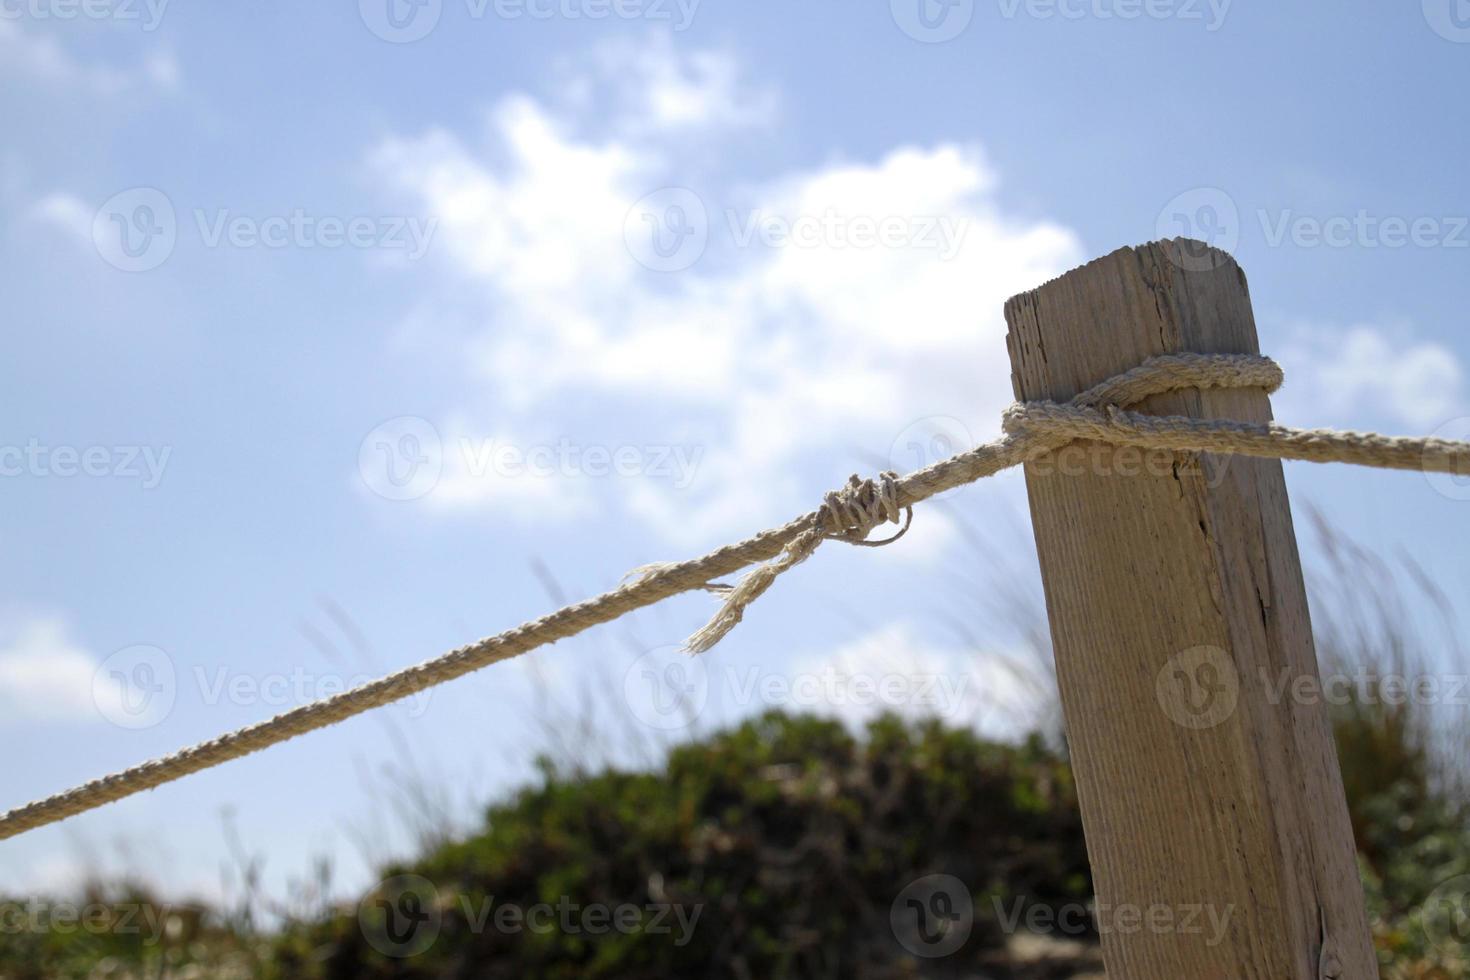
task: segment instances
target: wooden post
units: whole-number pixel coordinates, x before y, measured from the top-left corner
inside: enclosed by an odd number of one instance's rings
[[[1317,678],[1317,666],[1296,542],[1280,462],[1205,454],[1170,454],[1081,442],[1026,464],[1026,478],[1063,702],[1094,878],[1104,956],[1110,980],[1363,980],[1378,977],[1332,733],[1322,698],[1300,697],[1295,678]],[[1158,353],[1259,353],[1245,275],[1230,256],[1197,242],[1178,240],[1119,250],[1006,303],[1016,398],[1063,400]],[[1190,390],[1147,399],[1137,410],[1202,418],[1270,419],[1269,396],[1254,390]]]

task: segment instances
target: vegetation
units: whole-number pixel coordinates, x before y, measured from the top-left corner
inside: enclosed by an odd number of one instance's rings
[[[0,979],[258,977],[294,980],[487,977],[992,977],[1016,980],[1098,975],[1094,925],[1085,910],[1091,887],[1075,793],[1063,745],[1037,736],[1016,745],[985,740],[970,730],[882,717],[860,733],[821,718],[770,713],[676,749],[649,771],[577,772],[543,759],[539,782],[488,809],[476,833],[427,845],[419,859],[383,870],[384,881],[355,904],[307,904],[262,926],[252,911],[170,907],[135,886],[97,887],[64,916],[45,902],[0,902]],[[1406,625],[1417,621],[1392,583],[1402,571],[1327,535],[1323,550],[1333,590],[1313,594],[1326,687],[1384,977],[1388,980],[1444,980],[1466,976],[1470,877],[1470,806],[1462,744],[1464,691],[1422,651],[1438,646]],[[1014,933],[1038,909],[1061,938],[1087,940],[1044,961],[1019,962]],[[1442,609],[1446,648],[1453,650],[1455,629],[1447,604],[1420,576],[1416,610]],[[960,878],[968,894],[940,896],[923,883],[935,872]],[[917,938],[894,923],[923,909],[933,928]],[[1436,679],[1434,692],[1402,683],[1411,677]]]

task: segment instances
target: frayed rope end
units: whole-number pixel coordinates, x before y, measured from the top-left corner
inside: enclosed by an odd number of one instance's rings
[[[720,608],[707,624],[686,641],[684,650],[694,655],[708,651],[742,621],[746,608],[764,593],[782,573],[806,560],[825,539],[833,538],[857,545],[875,547],[891,544],[905,535],[912,523],[912,507],[899,507],[898,474],[887,470],[875,480],[863,480],[854,474],[845,487],[828,493],[816,514],[812,527],[791,540],[778,557],[751,570],[727,593]],[[898,523],[901,515],[905,518],[900,531],[892,537],[878,541],[865,540],[873,528],[884,522]]]

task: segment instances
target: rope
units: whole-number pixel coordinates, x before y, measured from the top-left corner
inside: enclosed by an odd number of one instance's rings
[[[12,810],[0,817],[0,841],[260,750],[401,699],[492,664],[575,635],[676,594],[699,590],[719,591],[725,598],[714,618],[687,641],[690,652],[706,651],[742,620],[745,609],[785,571],[806,560],[825,539],[872,546],[890,543],[906,532],[915,503],[1014,466],[1080,439],[1177,451],[1201,451],[1470,475],[1470,443],[1428,438],[1396,438],[1364,433],[1293,429],[1277,425],[1141,415],[1123,409],[1153,395],[1189,388],[1259,388],[1271,393],[1283,383],[1280,368],[1260,355],[1161,355],[1080,394],[1064,405],[1040,401],[1013,406],[1003,417],[1003,437],[902,477],[888,471],[875,481],[852,478],[846,486],[827,495],[820,509],[690,561],[644,567],[614,590],[334,696],[294,708],[270,719]],[[903,530],[887,541],[866,540],[879,523],[896,523],[906,514]],[[753,565],[757,566],[732,588],[714,581]]]

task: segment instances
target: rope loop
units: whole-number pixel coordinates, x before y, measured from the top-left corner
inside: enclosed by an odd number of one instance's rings
[[[690,652],[706,651],[740,621],[746,608],[784,572],[808,558],[825,539],[874,548],[894,542],[909,530],[915,503],[1018,465],[1078,438],[1175,451],[1227,453],[1262,458],[1351,463],[1376,467],[1470,476],[1470,443],[1434,438],[1393,437],[1370,433],[1294,429],[1271,423],[1149,415],[1127,410],[1152,395],[1189,388],[1253,388],[1270,392],[1282,383],[1281,369],[1260,355],[1179,353],[1154,357],[1077,395],[1067,403],[1035,402],[1012,406],[1003,417],[1004,438],[949,457],[901,478],[889,470],[870,481],[853,476],[844,487],[827,494],[818,510],[688,561],[644,566],[634,571],[618,588],[416,665],[208,741],[0,814],[0,841],[240,757],[568,637],[674,595],[701,589],[725,593],[719,612],[685,644]],[[868,542],[867,535],[881,523],[898,523],[900,512],[906,517],[901,530],[891,538]],[[716,580],[747,568],[752,569],[733,587]]]
[[[876,482],[853,474],[845,486],[827,493],[817,513],[817,524],[826,530],[826,537],[865,547],[880,547],[895,542],[906,534],[912,522],[912,507],[899,507],[898,473],[885,471],[879,474]],[[885,522],[900,523],[900,514],[905,516],[901,530],[889,538],[870,542],[867,537],[875,527]]]

